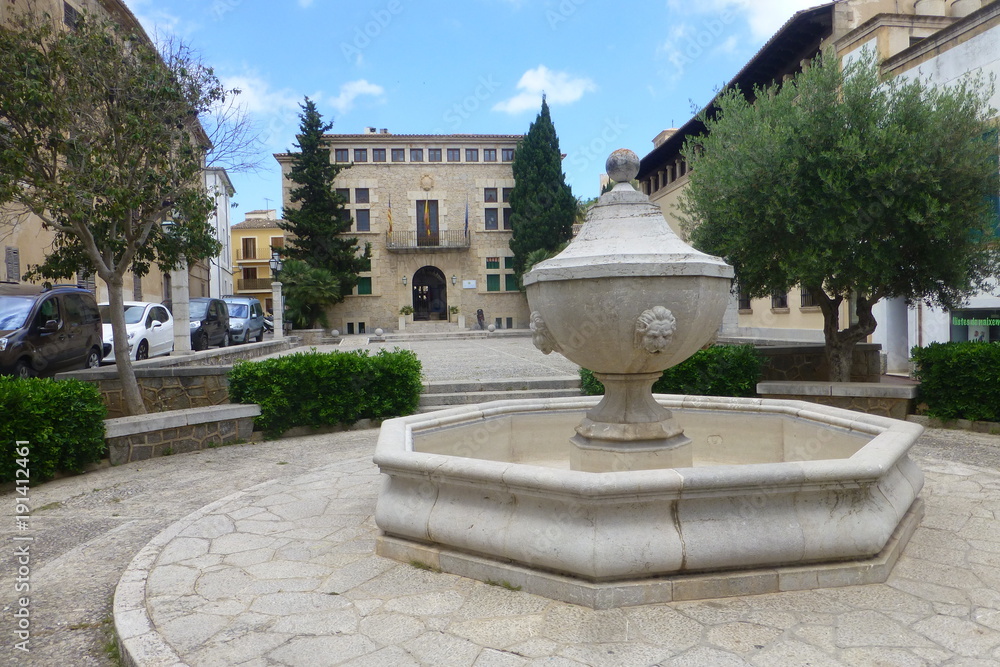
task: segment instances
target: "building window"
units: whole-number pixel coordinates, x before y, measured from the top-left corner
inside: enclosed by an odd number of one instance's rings
[[[257,267],[248,267],[242,269],[241,273],[243,280],[255,280],[258,278]]]
[[[461,162],[461,150],[458,148],[448,148],[447,151],[447,162]]]
[[[369,188],[355,188],[355,203],[369,203]]]
[[[75,29],[81,18],[80,14],[77,9],[67,2],[64,2],[64,21],[65,25],[72,29]]]
[[[252,237],[246,237],[241,239],[241,244],[242,256],[237,258],[238,259],[249,260],[256,259],[256,239]]]
[[[800,307],[805,308],[815,307],[819,305],[818,304],[813,297],[812,293],[808,290],[804,288],[800,288]]]
[[[502,201],[507,204],[510,200],[510,198],[513,188],[502,188]]]
[[[508,256],[504,258],[504,268],[510,270],[514,269],[514,256]]]
[[[504,274],[505,284],[505,291],[518,291],[519,288],[516,275],[512,273]]]
[[[773,292],[771,298],[771,305],[772,309],[788,309],[787,293]]]
[[[512,208],[507,207],[503,209],[503,229],[508,230],[512,230]]]
[[[751,299],[747,293],[740,289],[738,296],[738,306],[739,310],[752,310],[751,303]]]
[[[357,295],[372,295],[372,277],[359,277],[358,281],[357,290]]]
[[[479,153],[478,149],[466,149],[466,162],[479,162]]]
[[[354,217],[356,224],[356,231],[361,232],[365,232],[370,231],[370,209],[357,209],[354,213]]]
[[[423,149],[411,149],[410,154],[410,162],[423,162]]]
[[[497,230],[499,227],[498,208],[486,208],[484,212],[485,216],[485,230]]]
[[[487,274],[487,292],[500,292],[500,274]]]
[[[405,162],[405,149],[399,148],[393,148],[391,151],[391,158],[392,162]]]
[[[512,162],[514,158],[514,148],[505,148],[501,150],[501,157],[504,162]]]
[[[497,162],[497,153],[496,149],[483,149],[483,162]]]
[[[372,162],[386,162],[386,149],[382,148],[376,148],[372,150]]]
[[[500,257],[486,257],[486,266],[487,270],[495,270],[500,268]]]
[[[135,301],[141,301],[143,297],[142,288],[142,280],[141,276],[133,273],[133,296]]]
[[[442,150],[439,148],[429,148],[428,151],[428,162],[442,162]]]
[[[497,188],[484,188],[484,202],[491,203],[496,203],[498,194],[497,192]]]
[[[7,246],[5,249],[6,280],[12,282],[20,282],[19,253],[19,248]]]
[[[349,160],[349,153],[348,149],[344,148],[337,148],[334,153],[335,155],[335,162],[340,163],[347,163]]]
[[[77,271],[77,285],[92,292],[96,292],[96,275],[86,270]],[[169,298],[169,294],[166,294],[164,298]]]
[[[367,149],[354,149],[354,162],[367,162]]]
[[[335,191],[336,194],[342,198],[344,202],[349,204],[351,200],[350,195],[350,188],[337,188]]]

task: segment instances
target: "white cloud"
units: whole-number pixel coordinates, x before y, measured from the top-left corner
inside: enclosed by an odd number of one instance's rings
[[[297,93],[287,88],[278,90],[272,89],[269,83],[254,72],[250,71],[241,74],[219,77],[226,89],[239,89],[241,93],[234,98],[233,103],[244,108],[261,131],[261,140],[269,150],[285,150],[298,124],[299,105],[303,98]]]
[[[769,0],[765,3],[758,0],[700,0],[696,4],[680,0],[668,0],[668,8],[682,15],[698,14],[709,21],[713,19],[725,22],[728,16],[737,15],[742,16],[748,25],[755,40],[766,40],[796,12],[823,4],[822,0]]]
[[[327,103],[342,114],[346,114],[354,105],[354,101],[359,97],[364,95],[376,97],[381,97],[384,93],[384,88],[380,86],[362,79],[343,84],[337,97],[330,99]]]
[[[176,15],[154,6],[152,0],[127,0],[127,5],[148,35],[152,38],[157,39],[170,36],[178,36],[185,37],[198,30],[201,26],[194,22],[185,20]]]
[[[567,104],[577,101],[586,93],[596,91],[598,86],[588,78],[573,77],[565,72],[552,71],[540,64],[537,68],[525,72],[517,83],[517,89],[522,91],[510,99],[495,104],[492,110],[515,114],[540,107],[541,100],[543,93],[550,105]]]

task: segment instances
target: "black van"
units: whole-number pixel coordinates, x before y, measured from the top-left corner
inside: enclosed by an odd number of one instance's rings
[[[1,284],[0,289],[0,373],[25,377],[53,375],[58,372],[98,366],[103,355],[102,322],[94,296],[87,290],[77,287],[59,286],[43,291],[37,286],[22,284]]]

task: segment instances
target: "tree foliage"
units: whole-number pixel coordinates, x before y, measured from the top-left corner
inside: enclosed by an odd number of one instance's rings
[[[515,185],[510,196],[511,217],[513,234],[509,245],[514,254],[513,265],[518,279],[528,268],[526,261],[531,252],[542,249],[550,251],[572,238],[572,228],[577,212],[577,202],[565,180],[558,138],[544,97],[541,110],[525,136],[519,141],[512,166]]]
[[[951,307],[982,286],[996,267],[995,220],[989,201],[998,192],[996,133],[990,133],[989,85],[968,78],[942,89],[915,78],[882,80],[874,57],[866,56],[843,67],[833,54],[825,54],[787,83],[755,91],[753,103],[732,89],[717,98],[714,117],[706,118],[707,135],[688,140],[684,152],[691,165],[690,183],[681,202],[693,243],[702,250],[721,256],[734,266],[741,289],[751,297],[764,297],[799,285],[810,292],[824,314],[826,344],[835,380],[848,380],[853,345],[876,330],[871,306],[880,299],[898,297]],[[854,324],[839,322],[840,305],[855,301]]]
[[[283,211],[284,221],[278,225],[292,235],[281,252],[284,257],[304,262],[314,269],[310,274],[313,282],[320,279],[320,272],[326,273],[321,282],[328,288],[321,290],[311,290],[311,298],[324,298],[323,302],[309,304],[320,308],[341,302],[357,285],[359,272],[370,270],[370,243],[361,250],[357,238],[349,236],[352,221],[345,207],[345,200],[334,190],[334,179],[345,167],[330,162],[330,150],[324,142],[324,133],[331,129],[333,123],[324,123],[315,103],[307,97],[301,107],[299,135],[287,179],[296,185],[290,192],[290,201],[293,205]],[[304,294],[295,295],[296,286],[289,286],[289,299],[303,305]]]
[[[296,328],[309,328],[319,325],[325,328],[329,325],[326,316],[325,306],[342,300],[341,284],[330,271],[312,266],[301,260],[288,260],[283,263],[280,278],[284,292],[284,318]]]
[[[28,268],[27,279],[61,279],[82,271],[98,275],[108,286],[115,340],[126,340],[122,301],[125,272],[144,276],[154,264],[167,271],[183,256],[192,261],[218,254],[220,246],[208,221],[215,201],[206,194],[201,173],[212,142],[198,120],[238,91],[226,91],[212,72],[180,44],[162,56],[146,37],[86,13],[70,31],[47,15],[24,14],[0,26],[0,203],[0,222],[15,226],[24,215],[35,214],[56,237],[43,263]],[[144,412],[125,346],[116,346],[116,357],[130,413]],[[250,141],[246,126],[227,137],[229,142]],[[165,234],[160,225],[168,217],[175,222],[172,234]]]

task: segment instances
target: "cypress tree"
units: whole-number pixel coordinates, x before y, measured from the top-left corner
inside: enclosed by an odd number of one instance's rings
[[[324,123],[315,103],[306,96],[300,116],[300,129],[290,172],[285,178],[297,185],[290,192],[290,202],[299,206],[285,209],[279,227],[293,235],[280,252],[284,258],[301,260],[316,269],[327,271],[340,287],[339,296],[323,305],[339,303],[358,284],[358,273],[370,269],[370,244],[366,244],[364,252],[359,255],[358,238],[343,235],[350,230],[352,221],[346,210],[343,198],[335,192],[333,183],[338,173],[347,167],[330,162],[330,149],[324,144],[324,133],[332,128],[332,123]]]
[[[513,235],[509,245],[514,254],[514,268],[519,281],[528,266],[526,261],[529,254],[538,250],[552,251],[571,239],[577,204],[561,168],[561,155],[558,138],[550,116],[548,105],[543,97],[541,110],[527,133],[519,142],[512,166],[515,184],[510,197],[512,227]]]

